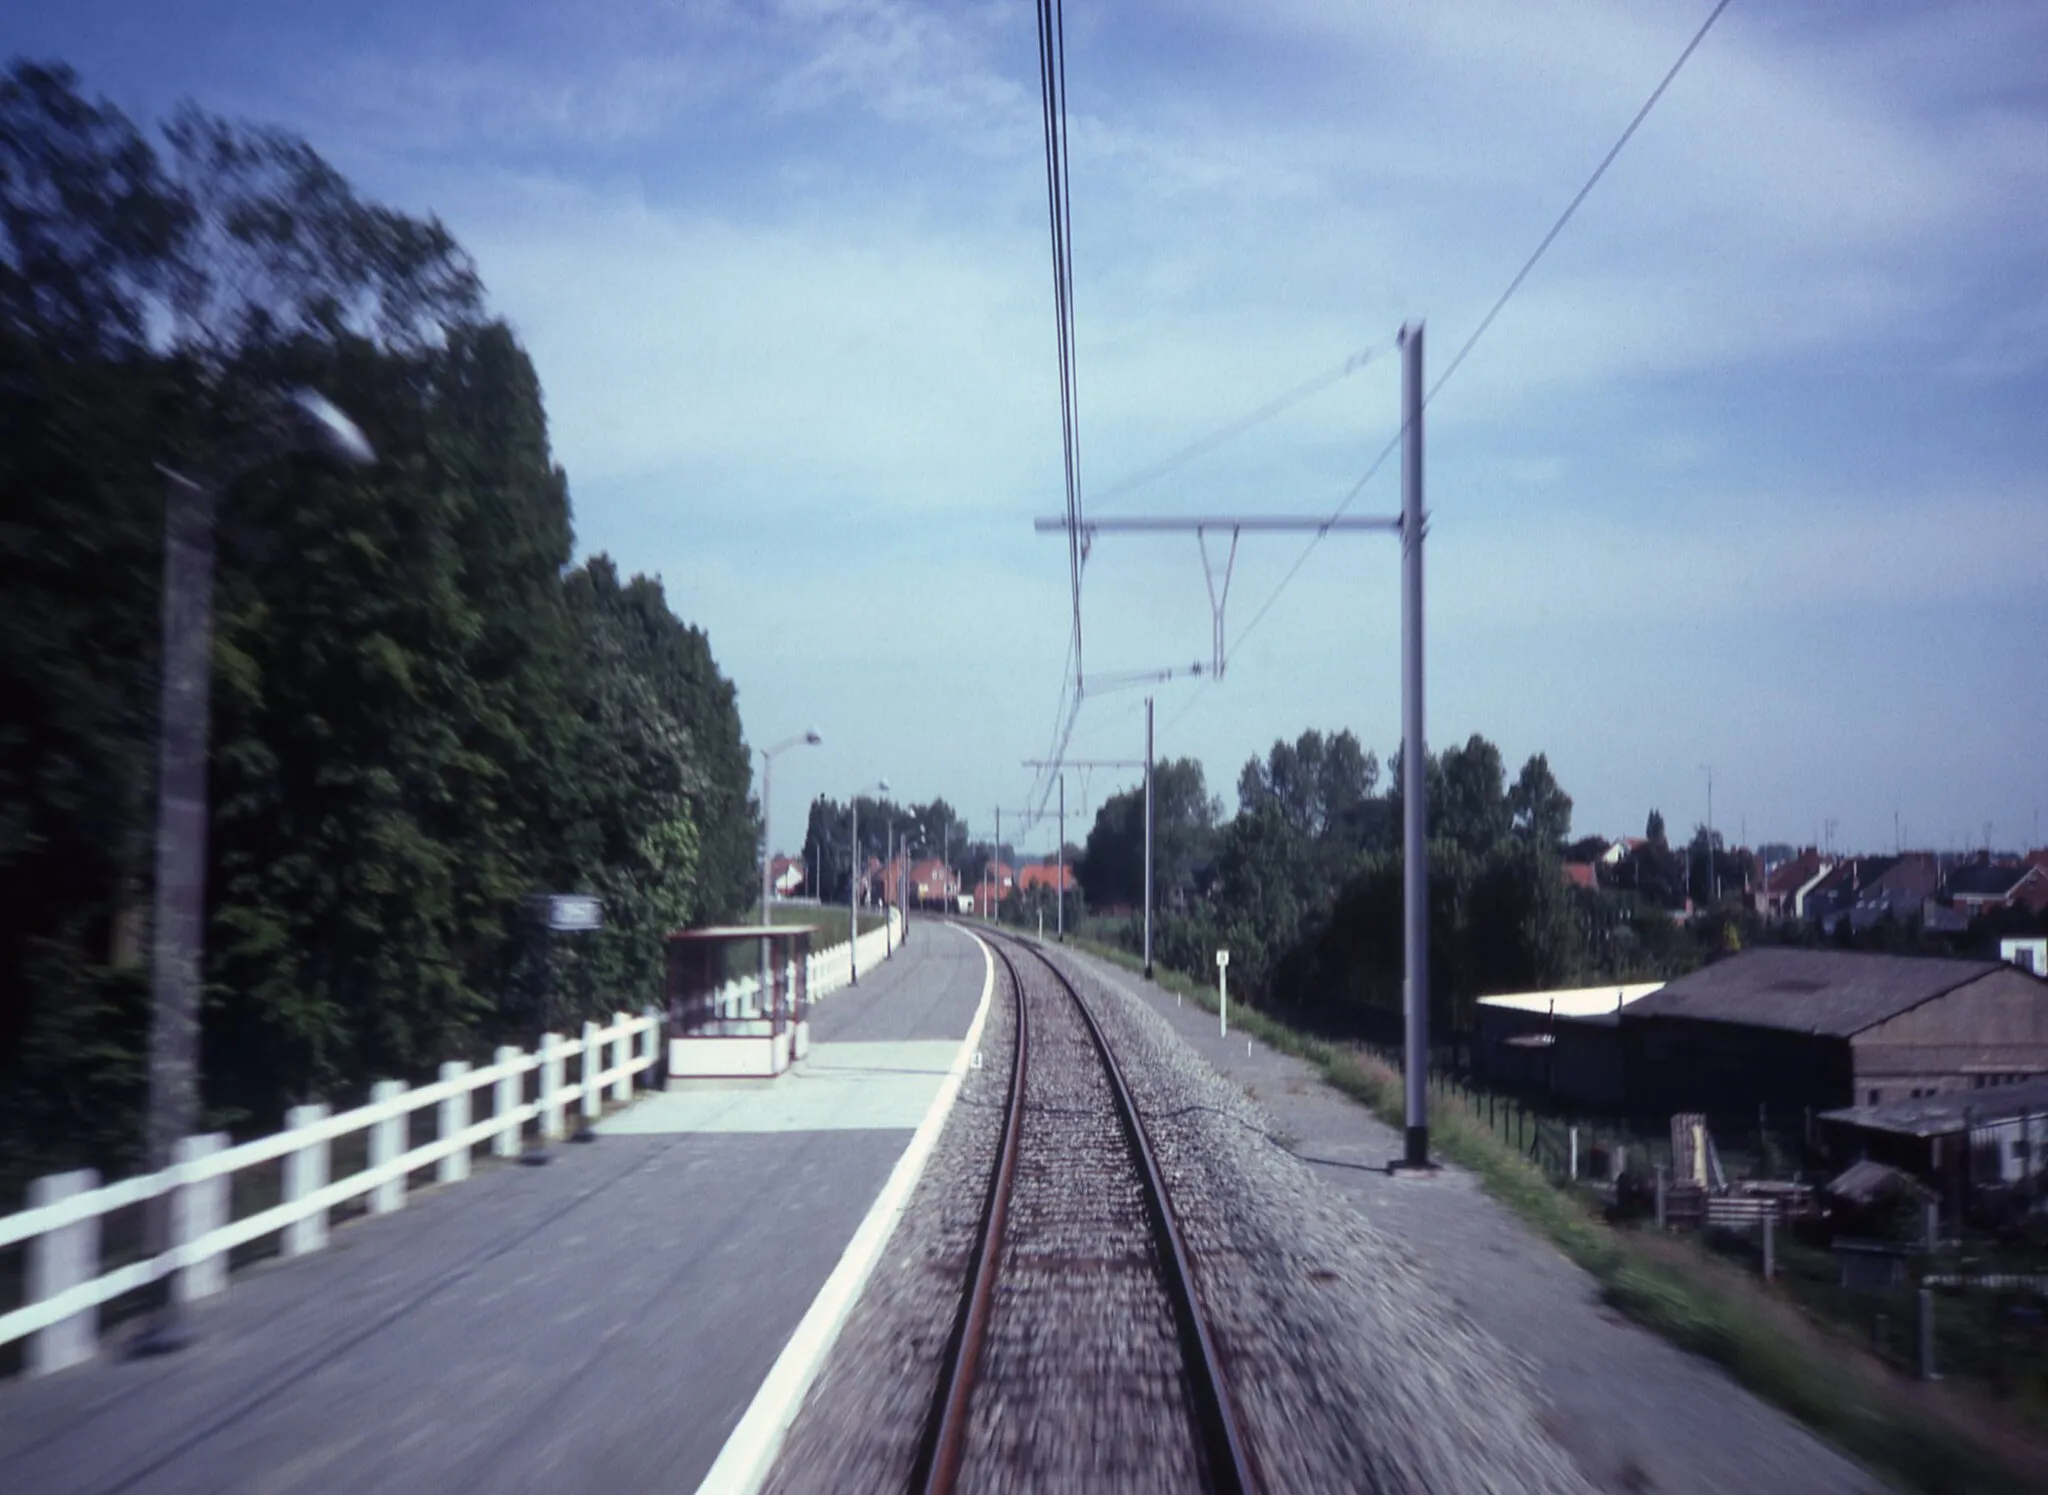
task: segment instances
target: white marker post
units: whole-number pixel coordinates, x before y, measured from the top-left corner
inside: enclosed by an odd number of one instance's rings
[[[1227,970],[1229,955],[1227,949],[1218,949],[1214,955],[1219,975],[1219,1036],[1227,1036]]]

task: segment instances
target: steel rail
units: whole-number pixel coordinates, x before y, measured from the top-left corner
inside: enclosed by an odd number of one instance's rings
[[[1010,1106],[980,1236],[975,1247],[968,1290],[954,1328],[910,1488],[926,1495],[945,1495],[953,1489],[964,1451],[969,1401],[1001,1254],[1003,1229],[1021,1125],[1028,1030],[1023,982],[1006,946],[1013,942],[1031,952],[1060,985],[1082,1016],[1116,1098],[1119,1119],[1140,1174],[1146,1206],[1159,1250],[1160,1274],[1170,1300],[1212,1487],[1221,1495],[1251,1495],[1260,1488],[1245,1439],[1238,1424],[1221,1357],[1198,1304],[1191,1260],[1175,1219],[1150,1140],[1121,1069],[1096,1018],[1068,976],[1041,949],[1006,934],[990,940],[1017,994],[1018,1028],[1012,1069]]]
[[[969,1285],[949,1339],[933,1404],[913,1467],[909,1489],[928,1495],[943,1495],[954,1488],[964,1454],[971,1399],[998,1272],[1024,1112],[1024,1078],[1028,1053],[1029,1025],[1021,977],[1003,944],[991,942],[990,947],[1005,968],[1015,995],[1016,1026],[1005,1124],[969,1266]]]

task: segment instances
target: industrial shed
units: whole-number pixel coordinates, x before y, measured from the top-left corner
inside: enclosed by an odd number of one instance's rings
[[[1646,1116],[1695,1111],[1718,1115],[1754,1113],[1757,1108],[1827,1110],[1987,1088],[2048,1074],[2048,983],[2008,963],[1801,949],[1767,949],[1737,954],[1675,981],[1624,1009],[1620,1022],[1629,1110]]]
[[[1824,1140],[1833,1155],[1892,1165],[1935,1187],[1952,1202],[1972,1201],[1986,1191],[2006,1191],[2031,1202],[2041,1191],[2044,1148],[2048,1148],[2048,1079],[2010,1085],[1949,1091],[1919,1098],[1850,1107],[1825,1113],[1820,1119]]]
[[[1626,1005],[1660,989],[1662,982],[1482,996],[1477,1005],[1477,1041],[1472,1052],[1478,1074],[1494,1085],[1596,1110],[1619,1110],[1623,1103],[1619,1015]]]

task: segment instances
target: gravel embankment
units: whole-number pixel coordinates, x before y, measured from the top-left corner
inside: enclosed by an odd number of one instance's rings
[[[1267,1491],[1413,1492],[1580,1492],[1590,1488],[1540,1424],[1534,1402],[1499,1347],[1476,1331],[1376,1231],[1268,1137],[1269,1123],[1257,1106],[1180,1043],[1157,1015],[1077,968],[1070,972],[1101,1020],[1143,1114],[1197,1271],[1199,1292],[1230,1376],[1232,1393]],[[787,1492],[902,1489],[909,1470],[961,1285],[999,1127],[1014,1021],[1005,989],[989,1019],[982,1068],[972,1074],[903,1224],[795,1424],[769,1488]],[[1152,1487],[1127,1464],[1115,1478],[1081,1450],[1026,1481],[970,1460],[962,1488],[1096,1489]],[[1151,1437],[1149,1430],[1073,1428],[1074,1439]]]

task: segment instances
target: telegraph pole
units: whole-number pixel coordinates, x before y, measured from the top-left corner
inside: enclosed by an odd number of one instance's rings
[[[1059,776],[1059,836],[1056,866],[1056,933],[1058,941],[1064,943],[1064,853],[1065,831],[1064,776],[1063,771]]]
[[[858,932],[858,892],[860,855],[858,833],[858,796],[856,792],[851,801],[851,826],[852,844],[850,853],[849,918],[849,955],[850,985],[858,985],[857,944]]]
[[[1153,836],[1154,822],[1154,699],[1149,696],[1145,698],[1146,717],[1145,804],[1144,927],[1144,974],[1147,980],[1153,979],[1153,912],[1154,890]]]

